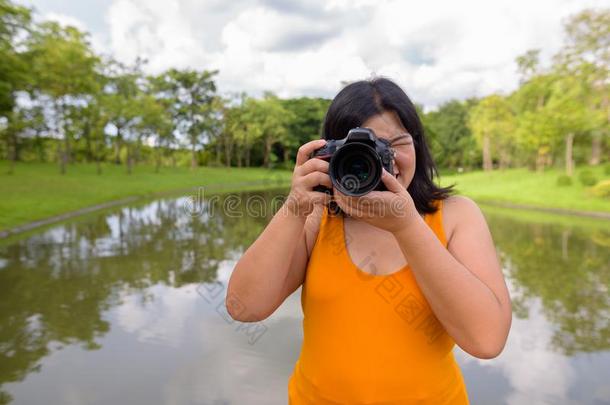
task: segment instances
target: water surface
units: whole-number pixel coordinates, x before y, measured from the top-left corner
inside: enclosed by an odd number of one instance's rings
[[[96,213],[0,242],[0,403],[19,404],[287,404],[287,381],[298,356],[302,339],[300,288],[268,319],[259,323],[242,324],[229,318],[224,307],[226,284],[236,260],[266,225],[282,195],[282,191],[223,196],[205,200],[182,197],[165,198]],[[514,317],[508,344],[499,358],[481,361],[455,348],[473,404],[610,404],[610,297],[610,223],[602,221],[523,213],[482,206],[493,235],[513,299]]]

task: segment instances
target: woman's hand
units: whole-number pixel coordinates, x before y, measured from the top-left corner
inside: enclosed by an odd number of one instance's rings
[[[335,200],[341,209],[347,214],[355,218],[361,219],[377,227],[393,233],[403,230],[409,226],[419,215],[411,196],[403,186],[399,183],[397,179],[383,168],[382,180],[388,191],[372,191],[365,195],[358,197],[352,197],[341,193],[336,189],[334,190]]]
[[[331,198],[329,194],[318,191],[313,191],[314,187],[320,185],[332,188],[332,184],[328,174],[329,164],[327,161],[316,158],[309,158],[312,152],[322,147],[326,144],[326,140],[320,139],[303,144],[298,151],[292,178],[291,189],[286,201],[286,205],[290,212],[304,218],[312,212],[315,204],[327,204]]]

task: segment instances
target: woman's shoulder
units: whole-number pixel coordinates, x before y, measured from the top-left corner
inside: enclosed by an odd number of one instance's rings
[[[461,195],[451,195],[442,201],[442,222],[447,242],[449,243],[454,233],[458,226],[465,218],[469,218],[473,215],[479,215],[481,212],[477,204],[471,198]]]

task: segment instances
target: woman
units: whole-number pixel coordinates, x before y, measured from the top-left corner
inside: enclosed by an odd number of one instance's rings
[[[470,199],[452,194],[451,188],[439,188],[432,181],[436,169],[427,147],[421,122],[411,101],[399,86],[384,77],[348,84],[334,99],[324,120],[324,140],[311,141],[299,149],[289,197],[259,237],[238,261],[229,282],[226,304],[229,314],[239,321],[257,321],[267,318],[301,284],[304,339],[300,355],[288,384],[289,404],[468,404],[468,398],[462,375],[451,351],[456,344],[473,356],[484,359],[494,358],[503,350],[511,324],[511,303],[487,224],[478,206]],[[347,197],[335,189],[333,198],[340,209],[339,216],[328,213],[329,195],[313,190],[317,184],[332,188],[327,161],[308,157],[330,139],[342,139],[354,126],[371,128],[378,137],[389,140],[395,152],[392,175],[384,170],[382,180],[388,191],[373,191],[361,197]]]

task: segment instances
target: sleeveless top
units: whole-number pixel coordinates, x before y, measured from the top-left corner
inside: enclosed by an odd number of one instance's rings
[[[397,271],[386,275],[377,275],[366,272],[352,261],[347,250],[342,215],[331,216],[325,208],[316,242],[310,256],[301,294],[303,337],[301,352],[288,382],[289,405],[363,404],[372,405],[387,405],[410,404],[461,405],[469,403],[463,377],[452,351],[455,344],[433,313],[418,285],[408,264]],[[447,243],[442,226],[442,200],[434,202],[439,209],[433,214],[426,214],[423,219],[446,248]]]

